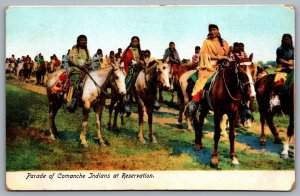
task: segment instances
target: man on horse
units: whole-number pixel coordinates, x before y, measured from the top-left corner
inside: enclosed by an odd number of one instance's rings
[[[276,55],[276,59],[277,67],[275,71],[275,75],[274,82],[272,97],[270,101],[271,110],[277,107],[281,108],[280,107],[280,93],[284,93],[284,84],[288,83],[292,84],[294,80],[294,75],[293,71],[294,67],[294,49],[292,40],[292,36],[289,34],[284,34],[281,41],[281,45],[278,49],[277,47]]]
[[[73,46],[70,52],[69,59],[69,65],[71,69],[70,74],[70,84],[71,86],[68,93],[68,97],[72,97],[68,102],[66,107],[70,112],[75,111],[77,104],[78,98],[80,93],[79,93],[81,88],[80,84],[89,70],[92,62],[91,59],[89,51],[87,47],[87,37],[84,35],[79,35],[77,39],[77,45]]]

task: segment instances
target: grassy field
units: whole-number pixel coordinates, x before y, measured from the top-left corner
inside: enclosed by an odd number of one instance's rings
[[[126,125],[117,132],[109,131],[105,127],[107,120],[108,112],[104,109],[102,129],[104,137],[109,147],[99,147],[95,141],[96,127],[94,114],[90,113],[87,136],[89,143],[89,148],[85,149],[80,145],[79,137],[82,119],[81,108],[72,114],[62,109],[58,112],[56,120],[60,138],[54,141],[50,141],[46,138],[49,134],[48,101],[46,96],[19,88],[10,84],[6,84],[6,118],[7,163],[6,167],[8,171],[33,170],[211,170],[209,164],[212,152],[213,142],[213,129],[212,116],[208,116],[209,122],[205,127],[204,149],[197,152],[193,150],[194,134],[177,128],[174,122],[177,116],[172,113],[156,112],[155,118],[169,120],[169,123],[155,123],[153,127],[159,144],[140,144],[137,137],[138,120],[132,116],[126,119]],[[272,136],[268,136],[267,147],[259,147],[259,136],[255,133],[240,128],[237,132],[237,141],[236,150],[240,162],[240,166],[232,166],[229,154],[229,147],[228,138],[222,138],[219,144],[219,170],[287,170],[294,169],[294,159],[281,160],[278,153],[282,150],[282,145],[272,143]],[[276,121],[280,121],[280,126],[286,126],[287,118],[276,117]],[[146,139],[148,134],[147,122],[144,126],[144,135]],[[259,121],[259,116],[255,113],[255,119]],[[169,96],[165,94],[168,100]]]

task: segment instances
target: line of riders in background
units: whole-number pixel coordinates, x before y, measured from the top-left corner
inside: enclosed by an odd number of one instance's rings
[[[217,25],[210,24],[209,27],[209,33],[201,48],[198,46],[195,47],[195,52],[190,61],[186,59],[181,60],[174,42],[170,42],[163,56],[163,61],[168,61],[171,68],[172,81],[170,91],[172,92],[176,86],[179,86],[179,77],[187,70],[198,69],[197,80],[192,92],[192,100],[191,104],[187,106],[190,110],[201,107],[201,100],[203,97],[203,88],[207,81],[211,80],[217,68],[216,64],[219,59],[228,59],[231,63],[237,60],[234,58],[244,59],[249,58],[244,49],[244,44],[236,42],[231,46],[223,39],[222,39]],[[68,69],[67,73],[71,78],[71,83],[77,91],[76,96],[80,95],[80,90],[81,84],[87,72],[102,68],[103,60],[104,56],[102,50],[98,49],[96,53],[91,58],[87,45],[87,38],[84,34],[77,37],[77,43],[69,50],[67,54],[62,56],[61,62],[54,53],[48,63],[40,52],[33,61],[29,55],[16,59],[14,55],[6,59],[6,68],[7,72],[12,72],[19,76],[21,72],[27,82],[30,78],[31,74],[35,72],[37,84],[44,84],[44,77],[46,73],[51,73],[58,69]],[[122,54],[122,49],[118,47],[118,52],[110,51],[109,56],[110,60],[120,62],[126,73],[126,92],[132,92],[132,88],[139,72],[145,68],[145,58],[155,59],[149,50],[141,50],[140,41],[139,37],[133,36],[129,45]],[[284,84],[287,76],[288,69],[293,69],[294,63],[294,51],[291,34],[284,34],[282,38],[282,45],[276,50],[277,57],[276,61],[278,65],[276,69],[276,73],[274,91],[274,98],[270,104],[274,107],[281,105],[278,96],[280,87]],[[74,111],[75,104],[78,97],[74,97],[67,105],[70,111]],[[156,99],[154,108],[158,109],[160,105]],[[131,101],[134,101],[130,93],[128,93]],[[129,110],[128,105],[123,106]],[[22,67],[18,69],[20,63]]]

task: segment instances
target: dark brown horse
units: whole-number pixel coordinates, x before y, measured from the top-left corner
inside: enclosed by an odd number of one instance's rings
[[[242,67],[234,65],[229,65],[229,61],[223,59],[218,61],[219,70],[209,90],[210,100],[214,113],[214,122],[215,126],[214,141],[214,148],[211,161],[211,166],[217,169],[218,165],[218,141],[219,143],[221,129],[220,124],[221,119],[224,114],[227,114],[229,121],[229,128],[230,150],[230,155],[232,159],[232,164],[239,164],[235,150],[234,146],[236,121],[238,116],[241,103],[245,102],[249,100],[251,96],[255,95],[255,92],[252,92],[254,88],[254,84],[251,82],[252,80],[247,74]],[[200,150],[202,147],[202,132],[204,119],[208,113],[209,109],[208,103],[202,102],[200,111],[199,124],[194,117],[195,135],[195,150]]]
[[[161,84],[166,90],[170,87],[169,78],[169,72],[170,68],[168,64],[157,60],[150,62],[146,62],[147,67],[145,71],[141,71],[137,77],[134,90],[137,104],[138,104],[139,122],[139,131],[138,135],[140,142],[145,143],[146,142],[142,133],[144,120],[143,119],[144,111],[146,111],[148,118],[149,134],[149,138],[152,143],[157,143],[156,139],[153,134],[152,126],[154,105],[156,99],[157,89],[157,83]]]
[[[273,118],[278,111],[270,109],[270,100],[273,89],[275,74],[270,74],[265,76],[258,80],[255,84],[257,95],[257,100],[259,108],[261,128],[260,143],[262,146],[266,145],[266,140],[264,128],[265,121],[266,121],[274,137],[274,143],[282,143],[280,136],[279,138],[279,133],[274,125]],[[287,131],[287,140],[284,144],[283,150],[281,153],[281,158],[288,158],[289,143],[292,138],[294,134],[294,84],[288,85],[281,89],[280,96],[281,108],[282,112],[288,115],[290,119],[289,124]]]

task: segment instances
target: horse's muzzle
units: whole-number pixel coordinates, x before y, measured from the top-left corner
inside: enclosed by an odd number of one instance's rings
[[[167,91],[171,88],[167,86],[163,86],[163,90],[166,91]]]

